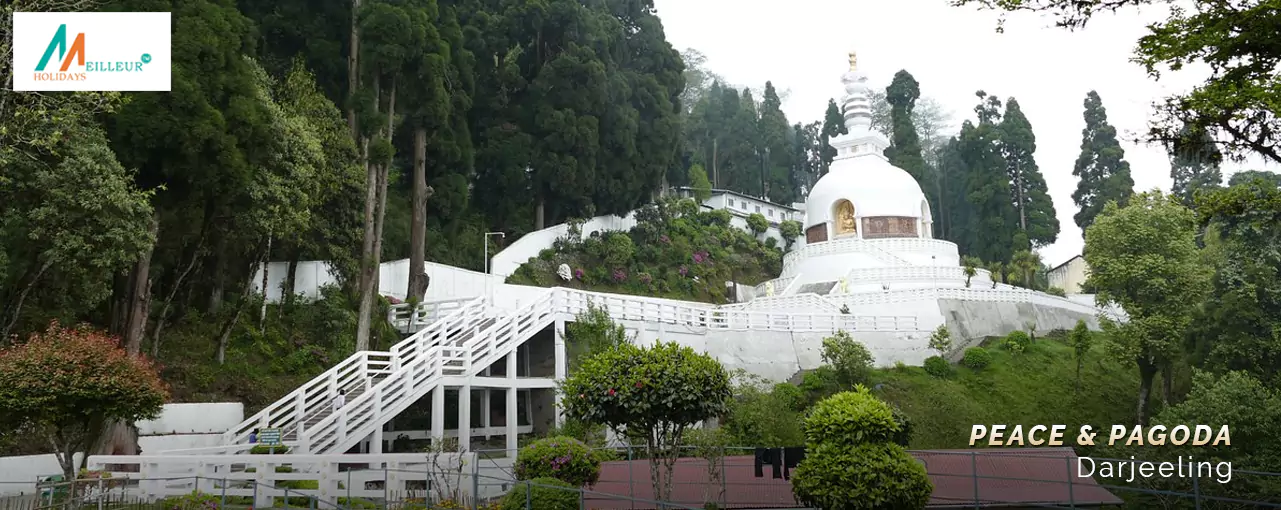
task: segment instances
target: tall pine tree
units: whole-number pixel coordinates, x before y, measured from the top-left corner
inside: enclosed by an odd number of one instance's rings
[[[831,163],[837,154],[836,150],[831,146],[830,141],[840,135],[848,134],[848,130],[844,122],[843,112],[834,99],[830,99],[825,112],[822,126],[820,156],[821,161],[820,176],[825,175],[829,169]]]
[[[1029,121],[1014,98],[1009,98],[1006,104],[1005,113],[1000,124],[1001,149],[1009,176],[1012,197],[1018,216],[1021,235],[1015,235],[1016,250],[1025,250],[1054,243],[1060,230],[1053,203],[1048,193],[1048,186],[1035,161],[1036,139]]]
[[[886,90],[886,99],[890,106],[890,119],[892,138],[890,147],[886,148],[884,154],[892,164],[907,171],[925,189],[934,189],[929,175],[930,171],[921,153],[920,139],[913,122],[913,112],[916,101],[920,96],[919,83],[905,70],[901,70],[895,74],[891,83]],[[930,200],[933,209],[936,200]]]
[[[1000,149],[1001,100],[979,90],[980,103],[975,109],[979,119],[977,124],[967,121],[963,124],[959,140],[959,152],[966,168],[964,196],[969,210],[966,216],[965,234],[959,242],[962,253],[988,261],[1009,261],[1013,250],[1013,239],[1018,226],[1005,159]]]
[[[1193,207],[1195,193],[1201,190],[1208,190],[1222,185],[1222,174],[1219,166],[1223,158],[1214,140],[1208,132],[1185,127],[1181,132],[1179,138],[1170,148],[1172,191],[1186,207]]]
[[[1078,186],[1073,195],[1073,200],[1080,210],[1074,216],[1075,223],[1084,231],[1109,201],[1116,201],[1123,206],[1133,194],[1134,183],[1130,173],[1129,163],[1124,160],[1124,151],[1118,142],[1116,129],[1108,123],[1106,112],[1100,97],[1096,91],[1090,91],[1084,102],[1084,113],[1085,125],[1080,153],[1072,173],[1079,178]]]

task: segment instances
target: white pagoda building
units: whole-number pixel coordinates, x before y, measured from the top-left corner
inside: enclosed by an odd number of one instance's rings
[[[954,243],[933,238],[933,218],[929,203],[918,182],[908,172],[891,164],[883,153],[890,144],[884,135],[872,128],[867,74],[858,70],[856,53],[849,53],[849,70],[841,77],[845,92],[841,102],[848,134],[838,136],[829,143],[838,151],[827,174],[816,183],[804,203],[803,236],[794,250],[785,255],[781,277],[744,292],[740,308],[754,310],[827,312],[835,310],[860,316],[913,315],[923,331],[946,324],[955,337],[976,341],[985,336],[1006,334],[1013,330],[1070,328],[1081,318],[1093,327],[1098,325],[1091,295],[1068,299],[994,282],[986,270],[978,269],[967,278]]]

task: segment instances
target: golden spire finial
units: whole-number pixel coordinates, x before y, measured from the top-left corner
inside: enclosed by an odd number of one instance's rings
[[[851,51],[848,53],[849,65],[849,69],[851,72],[856,71],[857,65],[857,56],[855,51]]]

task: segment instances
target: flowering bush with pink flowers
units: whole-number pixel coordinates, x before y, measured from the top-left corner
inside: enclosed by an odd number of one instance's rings
[[[519,451],[514,467],[516,478],[520,480],[529,480],[539,478],[555,478],[576,487],[589,486],[596,482],[600,473],[600,460],[585,443],[571,437],[559,436],[535,441]]]

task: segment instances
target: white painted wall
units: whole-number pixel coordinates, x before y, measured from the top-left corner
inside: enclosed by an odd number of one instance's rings
[[[431,280],[425,299],[443,299],[484,295],[487,284],[502,283],[503,278],[438,263],[426,262],[425,268]],[[319,288],[326,285],[335,285],[339,282],[329,271],[329,264],[324,261],[299,261],[296,276],[295,293],[312,300],[319,297]],[[380,264],[379,287],[380,294],[405,300],[409,273],[409,258]],[[287,275],[288,262],[272,262],[267,264],[268,288],[267,298],[269,302],[279,302],[282,294],[282,287]],[[261,267],[255,274],[253,284],[254,292],[261,292],[263,275]]]
[[[220,434],[244,420],[244,404],[237,403],[189,403],[167,404],[158,418],[136,423],[141,436],[175,434]]]
[[[221,443],[221,434],[244,420],[244,406],[240,403],[180,403],[165,405],[157,419],[138,422],[139,446],[145,454],[169,450],[215,446]],[[32,494],[36,489],[36,481],[39,477],[60,474],[62,470],[53,454],[26,456],[0,457],[0,494]],[[82,455],[77,454],[77,463]]]

